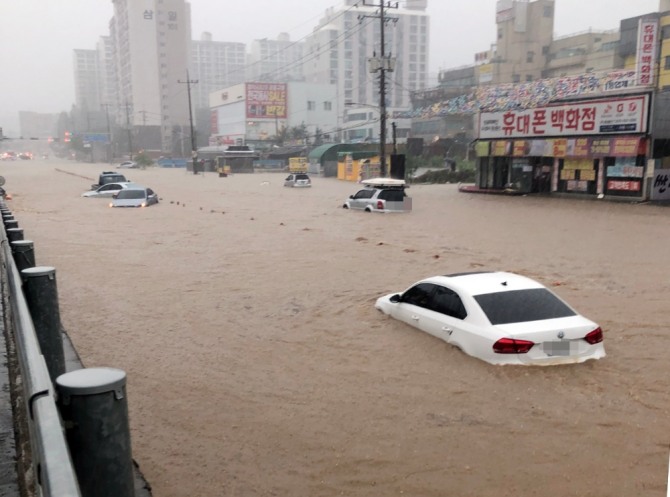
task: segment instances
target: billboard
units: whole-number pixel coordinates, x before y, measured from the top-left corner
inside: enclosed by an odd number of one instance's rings
[[[286,119],[287,115],[287,87],[286,83],[246,83],[246,119]]]
[[[636,69],[638,80],[638,85],[645,86],[653,85],[655,82],[654,74],[658,56],[659,36],[659,29],[658,20],[654,19],[641,19],[639,23],[638,34]]]
[[[512,110],[505,112],[480,113],[479,121],[479,139],[513,138],[613,134],[624,134],[647,133],[648,119],[649,95],[639,95],[635,96],[574,102],[529,109]]]

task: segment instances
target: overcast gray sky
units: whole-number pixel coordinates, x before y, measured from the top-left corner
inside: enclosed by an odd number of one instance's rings
[[[112,0],[0,0],[0,125],[7,131],[17,132],[17,111],[22,110],[51,113],[69,110],[74,101],[73,48],[93,49],[100,35],[108,35],[108,23],[113,13]],[[275,38],[281,32],[288,32],[295,41],[308,34],[327,8],[341,4],[338,0],[191,0],[193,37],[198,40],[202,31],[210,31],[215,41],[232,41],[248,43],[258,38]],[[428,0],[428,10],[431,20],[430,72],[471,63],[475,52],[487,50],[495,38],[495,0]],[[555,33],[560,36],[589,29],[603,30],[616,29],[621,18],[631,17],[658,10],[659,0],[556,0]]]

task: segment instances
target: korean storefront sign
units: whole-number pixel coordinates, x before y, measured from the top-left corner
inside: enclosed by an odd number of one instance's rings
[[[594,158],[605,157],[634,157],[646,154],[646,138],[627,135],[626,137],[604,138],[585,138],[513,140],[512,156],[517,157]],[[497,141],[481,141],[476,144],[477,155],[481,157],[489,155],[489,144],[493,143],[494,155],[508,155],[507,140]]]
[[[635,157],[617,157],[613,166],[607,166],[607,174],[608,178],[642,178],[644,173],[644,169],[642,166],[638,166]]]
[[[513,142],[502,140],[494,141],[492,145],[492,156],[506,156],[510,155],[511,149],[511,143]]]
[[[269,118],[281,119],[285,119],[287,115],[287,85],[284,83],[246,83],[246,115],[247,119]]]
[[[481,113],[479,117],[479,139],[489,139],[520,138],[551,136],[561,137],[587,135],[647,133],[649,94],[635,96],[566,103],[531,109],[523,109],[501,112]]]
[[[475,144],[475,151],[478,157],[486,157],[490,155],[490,142],[486,141],[480,141]]]
[[[607,180],[607,189],[611,191],[618,191],[639,192],[641,189],[641,181],[619,180]]]
[[[638,85],[648,86],[653,85],[655,80],[654,76],[657,59],[659,40],[659,31],[658,20],[654,19],[640,19],[638,29],[638,39],[636,59],[636,63],[637,81]]]
[[[651,199],[654,200],[670,200],[670,169],[662,169],[654,171],[652,184]]]

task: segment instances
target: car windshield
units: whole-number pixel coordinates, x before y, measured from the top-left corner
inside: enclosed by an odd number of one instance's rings
[[[101,177],[101,182],[102,184],[106,184],[114,182],[118,182],[125,181],[125,177],[118,175],[116,176],[105,176]]]
[[[534,321],[566,317],[575,315],[575,312],[548,290],[543,288],[528,289],[475,295],[474,298],[483,310],[492,325],[496,325]]]
[[[117,199],[141,199],[145,198],[145,191],[136,189],[128,189],[122,190],[118,193]]]

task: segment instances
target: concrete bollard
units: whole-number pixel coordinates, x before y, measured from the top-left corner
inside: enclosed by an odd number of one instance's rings
[[[58,406],[64,423],[67,441],[80,488],[82,497],[135,497],[133,467],[126,392],[126,373],[120,369],[99,367],[76,370],[59,376],[56,380],[58,395]]]
[[[13,257],[19,273],[24,269],[35,267],[36,263],[35,260],[34,243],[30,240],[20,240],[18,241],[10,242]]]
[[[23,239],[23,229],[21,228],[8,228],[10,229],[6,229],[7,238],[10,243],[14,241],[24,240]]]
[[[21,271],[25,296],[32,319],[42,354],[44,357],[52,383],[59,376],[65,372],[65,361],[58,301],[55,268],[42,266],[25,269]]]
[[[18,227],[18,221],[13,219],[5,219],[4,221],[5,229],[19,228]]]

